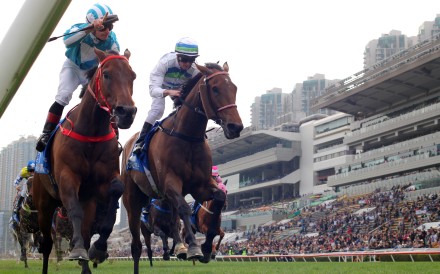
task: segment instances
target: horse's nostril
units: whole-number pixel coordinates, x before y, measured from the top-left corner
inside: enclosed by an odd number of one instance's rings
[[[117,116],[121,117],[126,116],[135,116],[137,112],[137,108],[136,107],[126,106],[117,106],[114,110],[114,115]]]
[[[229,131],[239,133],[237,132],[241,132],[243,130],[243,126],[242,124],[230,123],[227,126]]]

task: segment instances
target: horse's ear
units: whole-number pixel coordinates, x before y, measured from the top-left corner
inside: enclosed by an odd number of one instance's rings
[[[128,60],[130,58],[131,54],[131,53],[128,49],[128,48],[124,51],[124,55]]]
[[[222,183],[226,186],[228,182],[228,179],[227,179]]]
[[[228,72],[229,71],[229,67],[227,62],[226,61],[223,65],[223,67],[224,71]]]
[[[104,51],[102,51],[95,47],[94,50],[94,51],[98,58],[100,62],[104,60],[106,57],[106,55]]]

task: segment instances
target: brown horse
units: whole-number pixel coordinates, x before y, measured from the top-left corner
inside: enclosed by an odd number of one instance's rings
[[[218,188],[217,184],[211,176],[212,158],[210,149],[205,135],[208,119],[212,119],[222,127],[226,138],[230,139],[239,137],[243,125],[235,104],[237,88],[230,78],[228,72],[229,68],[226,63],[222,67],[211,63],[204,66],[196,65],[201,74],[193,79],[195,83],[189,83],[181,98],[181,105],[162,122],[151,139],[148,150],[148,162],[153,180],[150,184],[146,173],[133,170],[126,170],[133,144],[138,134],[131,137],[124,147],[122,165],[123,180],[126,185],[125,193],[128,204],[127,208],[130,228],[133,238],[131,248],[135,266],[135,274],[138,270],[138,262],[141,252],[141,244],[139,234],[141,208],[146,202],[147,196],[156,198],[163,197],[172,205],[172,216],[179,215],[186,230],[185,240],[188,244],[187,260],[199,259],[203,262],[209,262],[212,249],[212,241],[216,234],[217,222],[226,198],[225,194]],[[197,244],[194,234],[191,230],[191,210],[184,198],[187,194],[191,194],[198,201],[214,200],[213,205],[213,221],[208,230],[206,240],[201,249]],[[176,255],[181,244],[179,238],[176,247]]]
[[[142,217],[141,231],[144,237],[147,250],[147,254],[150,262],[150,266],[153,266],[152,258],[153,254],[151,247],[151,233],[161,238],[162,242],[163,254],[163,260],[170,260],[170,254],[173,254],[174,252],[176,241],[173,239],[173,245],[171,249],[169,247],[168,238],[173,238],[173,234],[176,227],[180,231],[180,219],[178,218],[174,220],[171,219],[171,206],[167,203],[161,200],[152,199],[148,208],[148,219],[144,220],[145,216],[144,214]]]
[[[219,238],[218,243],[213,246],[214,251],[211,254],[211,259],[215,259],[216,254],[224,237],[225,233],[221,227],[221,215],[215,218],[219,220],[213,220],[213,215],[214,205],[212,200],[206,201],[195,206],[195,211],[193,212],[192,225],[192,229],[193,233],[198,232],[207,235],[209,228],[210,230],[210,224],[214,222],[218,224],[216,231],[216,237],[218,234]],[[182,229],[182,235],[185,235],[186,232],[185,229]],[[227,184],[227,180],[224,183],[225,186]]]
[[[40,232],[38,222],[38,215],[33,203],[31,194],[33,177],[29,177],[26,183],[27,187],[27,193],[25,199],[22,204],[21,208],[18,213],[20,220],[18,223],[11,218],[11,223],[10,225],[12,234],[13,234],[14,241],[19,243],[21,253],[20,260],[24,262],[26,268],[28,268],[27,255],[28,249],[33,249],[38,248],[40,239]]]
[[[127,49],[123,56],[113,52],[109,53],[94,49],[99,61],[99,66],[88,74],[90,80],[79,105],[72,109],[61,123],[58,131],[54,135],[52,145],[47,148],[50,152],[46,162],[50,164],[49,174],[45,174],[40,170],[42,163],[37,162],[33,191],[35,205],[39,212],[45,212],[37,216],[43,237],[40,250],[43,254],[43,273],[47,273],[49,255],[52,249],[53,241],[51,235],[51,226],[53,213],[57,207],[64,206],[73,225],[72,249],[69,256],[69,260],[80,260],[82,267],[82,273],[92,273],[88,265],[88,260],[98,263],[102,262],[108,257],[107,248],[107,241],[115,223],[118,200],[124,191],[124,187],[119,175],[119,155],[117,138],[112,123],[116,124],[119,128],[126,129],[130,127],[136,114],[136,108],[132,99],[133,89],[133,82],[136,76],[128,62],[130,53]],[[92,226],[97,218],[101,218],[98,229],[99,239],[90,247]],[[96,209],[101,206],[104,210],[102,216],[96,216]]]
[[[67,215],[67,211],[65,207],[58,207],[55,212],[53,216],[51,234],[55,245],[55,249],[57,258],[57,263],[63,260],[62,239],[68,240],[69,246],[68,252],[73,248],[72,243],[73,231],[73,227]]]
[[[64,252],[62,248],[62,239],[64,239],[69,243],[69,247],[67,251],[70,252],[73,247],[72,243],[73,233],[73,226],[67,215],[67,209],[64,207],[59,207],[55,210],[52,222],[52,227],[51,229],[52,239],[55,245],[55,250],[57,258],[57,263],[63,260],[63,256]],[[97,229],[99,225],[96,220],[93,226],[92,225],[92,230],[91,235],[97,234]],[[97,207],[97,212],[96,214],[97,218],[103,214]],[[93,261],[93,267],[95,268],[97,267],[97,263]]]

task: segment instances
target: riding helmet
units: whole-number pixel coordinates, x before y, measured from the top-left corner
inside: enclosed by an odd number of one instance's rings
[[[113,15],[113,11],[110,8],[110,7],[104,4],[102,4],[96,3],[98,4],[95,4],[87,11],[86,18],[87,23],[91,23],[95,20],[101,18],[108,12],[108,15]]]
[[[193,39],[188,37],[185,37],[178,40],[175,47],[175,52],[179,54],[192,57],[196,57],[199,56],[198,53],[198,46],[197,42]]]

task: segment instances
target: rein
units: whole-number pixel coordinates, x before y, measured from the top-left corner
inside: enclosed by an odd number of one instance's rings
[[[111,107],[105,97],[103,96],[100,82],[102,75],[102,67],[107,61],[115,59],[122,59],[128,61],[127,57],[120,55],[111,55],[106,57],[103,61],[99,63],[96,73],[95,80],[95,88],[96,89],[92,90],[90,81],[88,85],[87,90],[92,96],[95,100],[100,108],[109,113],[110,117],[113,117]],[[64,128],[60,123],[60,132],[64,135],[72,138],[82,142],[92,142],[96,143],[99,142],[104,142],[113,139],[116,135],[114,129],[110,125],[111,132],[103,136],[87,136],[79,134],[73,131],[74,129],[74,124],[72,120],[66,118],[71,125],[71,130]],[[104,106],[99,102],[99,98],[104,102]],[[78,106],[77,104],[69,113]]]
[[[179,97],[179,99],[183,105],[190,109],[196,113],[202,115],[208,119],[212,119],[217,125],[222,123],[221,119],[218,118],[217,113],[229,108],[238,106],[235,104],[231,104],[223,106],[219,108],[215,111],[215,117],[209,117],[204,110],[199,107],[195,107],[189,104],[184,100]],[[159,129],[170,136],[174,136],[189,142],[205,142],[205,136],[200,137],[188,136],[175,131],[172,129],[168,129],[163,127],[159,124]],[[209,87],[208,81],[216,76],[221,75],[229,75],[229,73],[225,71],[218,71],[204,77],[205,86]],[[209,96],[209,105],[213,105]],[[199,88],[198,94],[200,95],[202,92]],[[201,101],[201,96],[199,96],[199,97]],[[206,208],[204,209],[209,212]],[[177,110],[176,116],[178,112]]]
[[[205,207],[203,204],[199,204],[201,205],[201,209],[202,208],[208,213],[212,215],[215,214],[207,208],[208,204],[207,200],[205,203],[206,205]]]

